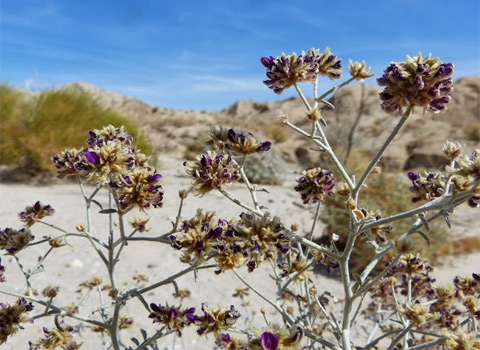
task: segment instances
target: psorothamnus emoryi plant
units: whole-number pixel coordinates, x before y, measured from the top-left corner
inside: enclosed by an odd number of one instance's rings
[[[324,52],[313,48],[300,54],[263,57],[260,62],[266,69],[265,85],[278,94],[291,87],[296,89],[305,107],[305,117],[312,126],[307,131],[290,122],[288,115],[280,112],[280,123],[309,139],[318,151],[327,154],[332,162],[303,170],[293,186],[304,205],[316,207],[309,227],[287,226],[282,217],[271,215],[257,197],[259,187],[251,183],[245,172],[246,159],[254,154],[268,152],[273,145],[270,141],[258,139],[250,133],[221,126],[214,127],[206,138],[207,151],[184,165],[194,192],[201,197],[217,190],[243,212],[236,218],[220,218],[205,205],[192,217],[183,219],[181,211],[188,192],[181,190],[178,214],[172,228],[154,239],[136,235],[149,230],[148,218],[126,218],[134,207],[143,211],[161,209],[163,202],[162,176],[149,162],[149,158],[132,148],[132,139],[123,127],[108,126],[101,130],[91,130],[84,149],[68,149],[52,157],[60,178],[72,176],[77,178],[86,206],[87,224],[77,226],[77,232],[69,232],[45,220],[56,213],[52,206],[36,202],[18,215],[25,228],[4,228],[0,230],[0,248],[15,261],[25,277],[27,291],[25,295],[13,292],[9,284],[21,282],[8,280],[8,270],[0,263],[0,293],[17,298],[15,303],[0,303],[0,344],[7,343],[9,338],[22,329],[22,324],[46,317],[55,318],[51,328],[45,328],[43,338],[29,340],[30,349],[76,349],[81,348],[80,325],[105,336],[105,349],[158,349],[158,340],[173,334],[181,337],[187,327],[195,328],[198,336],[210,336],[213,347],[232,350],[357,349],[480,349],[479,331],[480,309],[480,274],[456,277],[450,286],[437,286],[429,262],[413,253],[411,235],[418,233],[428,241],[429,222],[441,218],[450,226],[449,216],[459,204],[480,207],[480,149],[467,154],[458,143],[447,142],[443,150],[449,163],[444,172],[411,172],[405,175],[411,182],[412,202],[421,203],[406,211],[383,217],[370,208],[359,207],[359,201],[370,174],[378,171],[378,162],[415,109],[436,113],[446,109],[451,98],[453,65],[431,56],[408,57],[405,62],[391,63],[377,80],[384,89],[379,96],[382,109],[398,118],[398,122],[358,179],[348,172],[331,147],[327,135],[328,127],[322,116],[322,108],[334,107],[325,99],[330,94],[356,80],[362,81],[373,76],[365,62],[350,62],[348,79],[319,96],[317,87],[319,78],[341,79],[342,61],[327,48]],[[84,238],[105,268],[109,279],[108,292],[111,302],[99,308],[101,319],[76,314],[75,306],[61,307],[55,301],[59,286],[48,286],[39,297],[31,283],[31,270],[25,270],[17,254],[33,245],[47,245],[47,252],[38,259],[40,264],[64,246],[71,236]],[[212,306],[207,299],[200,305],[171,305],[161,300],[148,301],[147,293],[173,283],[180,277],[202,269],[212,269],[216,275],[231,271],[245,287],[232,291],[241,301],[250,293],[256,294],[274,309],[278,317],[275,322],[269,321],[263,309],[263,323],[237,322],[244,316],[235,305]],[[117,283],[118,263],[126,246],[142,240],[182,252],[178,263],[187,265],[178,274],[142,287],[121,288]],[[345,202],[347,239],[340,250],[333,233],[330,244],[320,245],[314,242],[315,229],[325,197],[340,196]],[[140,329],[141,337],[134,337],[127,345],[119,335],[125,329],[135,327],[135,319],[122,312],[132,299],[140,300],[157,329],[152,335]],[[318,264],[338,271],[343,287],[341,310],[333,308],[329,302],[332,296],[324,286],[316,285],[308,275]],[[264,294],[242,276],[241,269],[255,274],[261,264],[272,269],[270,276],[274,297]],[[350,260],[360,237],[368,242],[375,254],[361,271],[352,274]],[[92,224],[92,205],[98,205],[110,224],[106,241],[96,234]],[[247,203],[235,197],[227,190],[233,182],[243,183],[250,199]],[[410,228],[391,237],[391,227],[404,218],[413,218]],[[78,285],[84,290],[93,290],[103,285],[102,277],[94,276]],[[34,237],[35,225],[47,225],[53,234],[40,239]],[[298,84],[313,83],[313,99],[308,100]],[[95,199],[102,190],[109,194],[109,203],[106,208]],[[365,329],[365,337],[353,337],[355,326]],[[177,290],[182,301],[191,291]],[[86,183],[93,185],[92,193],[87,193]],[[135,279],[149,281],[145,276],[139,275]]]

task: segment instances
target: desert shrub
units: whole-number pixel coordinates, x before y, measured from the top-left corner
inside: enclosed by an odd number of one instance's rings
[[[406,211],[412,207],[412,196],[408,189],[410,185],[407,178],[402,179],[398,174],[390,173],[372,175],[362,193],[362,198],[358,202],[358,207],[375,213],[383,217]],[[456,252],[452,244],[454,240],[445,222],[435,221],[429,227],[428,234],[429,239],[428,243],[422,235],[415,235],[411,237],[414,248],[412,252],[416,254],[418,253],[433,263],[437,262],[439,258],[447,256]],[[349,232],[348,228],[349,214],[346,208],[346,198],[335,196],[327,199],[320,218],[326,225],[324,236],[318,240],[324,244],[330,240],[332,232],[339,235],[338,246],[342,248],[346,244]],[[351,265],[352,271],[356,272],[364,269],[375,253],[375,249],[369,243],[367,237],[361,236],[357,241],[356,249],[352,252]],[[407,218],[396,223],[386,234],[386,238],[391,241],[408,231],[414,222],[415,218]],[[387,254],[384,261],[388,261],[392,258],[391,254]],[[377,267],[381,269],[382,265]]]
[[[471,140],[476,141],[480,141],[480,123],[474,123],[465,128],[465,133],[467,137]]]
[[[27,129],[25,117],[31,114],[32,110],[32,104],[24,100],[21,93],[13,88],[5,84],[0,84],[0,114],[1,118],[0,127],[0,160],[1,164],[10,165],[17,164],[21,157],[26,151],[26,131]]]
[[[447,142],[442,149],[450,164],[442,173],[408,172],[408,185],[390,175],[379,175],[377,165],[389,146],[408,120],[414,108],[436,113],[446,109],[452,89],[453,65],[428,56],[407,57],[405,62],[391,63],[377,81],[385,89],[380,95],[381,107],[387,114],[397,114],[397,122],[384,142],[357,177],[346,168],[330,145],[320,111],[329,94],[355,80],[363,80],[372,76],[365,62],[349,62],[350,78],[321,95],[317,95],[317,79],[323,76],[339,80],[342,70],[341,60],[327,48],[324,52],[314,49],[298,54],[264,57],[260,60],[267,70],[266,85],[278,94],[292,86],[296,88],[307,111],[308,129],[293,124],[285,114],[280,117],[283,125],[300,134],[325,156],[325,165],[304,169],[296,180],[295,195],[314,210],[310,222],[295,223],[296,218],[273,216],[257,193],[265,190],[251,183],[247,170],[269,160],[272,142],[235,128],[215,127],[205,137],[206,150],[184,164],[192,192],[206,198],[193,216],[186,218],[182,211],[189,192],[180,190],[177,216],[168,224],[155,225],[154,235],[147,235],[149,218],[134,214],[160,208],[165,204],[162,177],[144,154],[135,150],[133,139],[124,128],[111,125],[89,131],[86,145],[61,151],[52,158],[60,178],[72,176],[77,179],[85,206],[85,223],[77,225],[74,232],[50,223],[55,208],[38,200],[17,215],[24,227],[17,229],[8,227],[0,229],[0,247],[10,259],[0,262],[0,293],[10,298],[10,303],[0,303],[0,346],[29,322],[53,318],[52,327],[44,329],[43,339],[29,341],[30,349],[53,348],[78,349],[80,341],[73,336],[88,337],[91,332],[101,335],[103,348],[136,350],[159,349],[161,338],[182,336],[194,327],[199,337],[209,337],[222,350],[384,349],[479,349],[480,273],[455,277],[449,286],[437,286],[429,262],[420,256],[415,234],[430,242],[445,237],[433,224],[442,220],[450,226],[449,216],[458,206],[466,203],[474,208],[480,207],[480,148],[468,154],[459,143]],[[74,238],[82,240],[79,250],[91,249],[108,282],[98,275],[80,283],[80,292],[86,289],[77,305],[63,305],[57,298],[58,286],[47,286],[41,294],[35,292],[33,275],[42,272],[48,261]],[[180,290],[176,280],[191,273],[195,282],[207,268],[215,275],[229,274],[244,285],[232,294],[247,309],[243,316],[229,299],[227,305],[211,306],[208,299],[196,306],[182,303],[193,291]],[[149,281],[148,276],[137,274],[128,282],[122,281],[121,255],[129,248],[141,253],[141,243],[155,248],[155,257],[163,263],[172,264],[161,249],[163,245],[179,251],[178,272]],[[309,276],[319,266],[336,269],[341,291],[336,295]],[[208,210],[211,192],[230,200],[241,213],[233,218],[223,218]],[[49,105],[45,95],[42,101],[50,112],[28,120],[28,127],[44,130],[55,122],[53,108],[62,108],[62,103]],[[260,320],[251,318],[244,297],[249,293],[256,294],[272,312],[262,307]],[[324,205],[323,217],[329,224],[330,239],[319,244],[314,241],[317,223]],[[267,269],[269,288],[258,288],[242,275],[258,272]],[[138,306],[152,326],[145,330],[127,313]],[[314,83],[313,100],[307,100],[299,86],[300,81]],[[234,196],[229,185],[243,183],[247,196]],[[99,293],[92,305],[84,306],[83,302],[93,290]],[[365,243],[375,252],[365,261],[357,255],[365,252]],[[41,224],[49,232],[38,239],[33,234]],[[11,281],[8,276],[13,267],[24,277]],[[93,223],[104,218],[107,229],[100,229]],[[31,249],[41,251],[41,255],[21,253]],[[128,328],[134,333],[127,342],[124,335]],[[172,290],[179,301],[166,297]],[[325,199],[340,196],[336,203]],[[246,161],[260,153],[261,159]],[[162,297],[151,293],[163,290]],[[62,102],[67,97],[53,99]]]
[[[21,94],[8,87],[2,87],[2,121],[2,140],[0,152],[9,156],[1,158],[2,163],[7,164],[21,163],[20,166],[33,167],[41,171],[54,171],[50,164],[50,158],[60,149],[71,147],[82,147],[85,141],[85,135],[92,127],[99,128],[105,125],[124,126],[135,139],[135,146],[147,154],[151,154],[151,149],[146,136],[141,133],[134,122],[114,111],[102,107],[86,93],[78,93],[62,90],[47,90],[28,103],[24,102]]]

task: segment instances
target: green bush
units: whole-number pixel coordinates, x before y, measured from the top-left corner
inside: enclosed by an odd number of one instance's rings
[[[85,142],[85,136],[90,129],[99,129],[108,124],[118,127],[123,125],[136,142],[134,146],[147,155],[151,154],[151,148],[147,139],[139,130],[135,122],[116,112],[103,107],[89,95],[85,93],[78,93],[62,90],[48,90],[40,94],[38,98],[27,101],[23,95],[10,87],[1,85],[1,108],[2,120],[0,149],[1,159],[1,164],[12,165],[17,164],[21,167],[28,165],[42,171],[54,170],[49,159],[60,150],[69,147],[82,147]]]

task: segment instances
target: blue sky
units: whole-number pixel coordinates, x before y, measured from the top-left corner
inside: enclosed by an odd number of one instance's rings
[[[240,99],[263,101],[283,99],[294,95],[294,91],[287,91],[278,97],[264,85],[265,70],[258,59],[263,56],[305,51],[312,47],[324,50],[328,45],[347,67],[348,59],[365,60],[379,76],[391,61],[401,61],[420,52],[440,56],[443,61],[456,63],[456,78],[467,75],[480,75],[480,0],[372,0],[368,1],[280,0],[136,0],[81,0],[0,0],[0,78],[11,85],[36,90],[58,87],[70,82],[87,82],[112,92],[138,98],[152,105],[170,108],[189,108],[203,110],[220,110]],[[319,83],[325,90],[333,83],[326,78]]]

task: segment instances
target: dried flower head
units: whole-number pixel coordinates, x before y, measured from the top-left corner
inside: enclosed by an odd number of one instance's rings
[[[349,60],[349,69],[350,75],[354,78],[359,81],[362,81],[367,78],[373,77],[376,73],[370,73],[371,67],[366,68],[368,67],[365,61],[360,62],[356,61]]]
[[[471,176],[476,180],[480,179],[480,147],[472,152],[472,156],[462,155],[457,161],[459,168],[458,173],[464,176]]]
[[[139,232],[144,233],[142,232],[147,232],[151,229],[147,224],[149,220],[149,218],[143,218],[136,216],[134,218],[129,220],[130,225],[136,230]]]
[[[417,326],[424,325],[431,317],[428,311],[428,307],[427,307],[418,302],[413,303],[407,303],[404,307],[400,306],[396,309],[407,319]]]
[[[96,287],[101,285],[103,283],[103,279],[99,276],[93,276],[93,277],[79,284],[80,287],[84,287],[91,290],[92,289]]]
[[[429,173],[425,171],[423,173],[419,173],[411,172],[408,173],[408,177],[412,182],[412,186],[408,189],[416,195],[412,198],[412,202],[416,202],[422,200],[430,201],[442,195],[442,190],[444,189],[445,183],[442,174]]]
[[[19,213],[19,217],[22,222],[24,222],[26,227],[32,226],[36,221],[40,220],[45,217],[53,215],[56,211],[49,205],[45,205],[38,201],[34,205],[25,207],[25,210]]]
[[[197,156],[196,162],[185,162],[187,175],[193,179],[192,184],[199,195],[203,195],[210,191],[215,189],[222,190],[224,185],[238,181],[240,178],[240,172],[233,166],[231,155],[221,155],[211,151],[206,152],[208,153]]]
[[[84,150],[79,150],[75,148],[71,149],[65,150],[60,154],[56,154],[52,159],[54,163],[57,170],[57,178],[63,178],[72,175],[86,176],[93,167],[86,157],[85,158]]]
[[[61,328],[56,327],[52,329],[43,328],[44,336],[41,340],[35,343],[29,342],[29,350],[44,350],[57,349],[59,348],[67,350],[73,350],[80,349],[81,344],[77,344],[73,339],[74,335],[72,327],[63,327],[63,324]]]
[[[233,128],[227,129],[220,126],[218,127],[211,127],[209,135],[210,139],[206,141],[206,144],[214,149],[222,151],[230,151],[242,155],[248,155],[260,152],[264,152],[269,150],[272,143],[269,141],[263,141],[261,142],[256,139],[252,133],[236,132]]]
[[[336,186],[335,190],[336,191],[334,192],[343,197],[349,197],[351,193],[351,190],[347,183],[343,182],[339,182]]]
[[[181,249],[183,254],[180,260],[185,263],[189,263],[195,260],[199,262],[204,262],[206,258],[217,253],[218,244],[222,239],[223,232],[228,228],[228,220],[216,219],[213,212],[204,212],[198,208],[196,215],[190,219],[183,221],[183,229],[181,235],[170,235],[171,244],[174,248]]]
[[[461,298],[465,296],[480,296],[480,274],[472,274],[472,277],[468,277],[456,276],[453,281],[456,289],[456,295]]]
[[[332,195],[335,184],[335,180],[331,171],[328,171],[318,167],[302,171],[303,176],[297,179],[297,184],[294,189],[300,193],[304,204],[312,203],[316,203],[324,200],[325,194]]]
[[[59,289],[59,287],[57,286],[51,286],[49,285],[43,290],[42,294],[46,297],[52,299],[56,297],[58,293]]]
[[[477,339],[475,332],[465,333],[460,327],[454,332],[443,330],[442,333],[446,340],[445,343],[445,348],[448,350],[480,350],[480,340]]]
[[[243,300],[245,297],[249,295],[249,289],[250,288],[246,287],[235,288],[235,293],[231,296],[236,297],[237,297]]]
[[[5,228],[4,230],[0,230],[0,249],[6,249],[7,253],[13,255],[17,253],[26,247],[30,241],[34,240],[34,237],[29,229],[23,228],[19,230],[15,230],[11,228]]]
[[[154,208],[162,207],[163,191],[160,181],[163,176],[155,171],[157,170],[150,168],[137,167],[129,172],[118,177],[118,180],[110,182],[110,186],[117,193],[120,207],[123,210],[127,210],[135,206],[142,210],[153,207]]]
[[[247,345],[247,349],[252,350],[300,350],[301,348],[300,343],[304,333],[300,327],[294,328],[281,327],[278,325],[271,325],[256,337],[252,338]]]
[[[242,213],[240,216],[240,221],[231,225],[225,235],[233,237],[234,243],[232,252],[237,251],[245,257],[249,273],[255,269],[265,260],[275,260],[278,254],[287,254],[290,249],[290,240],[287,232],[281,222],[278,216],[271,218],[269,213],[265,213],[263,217],[258,217],[249,213]]]
[[[425,111],[436,113],[446,110],[446,106],[451,99],[450,94],[453,89],[453,83],[451,77],[454,71],[454,67],[452,63],[444,63],[437,58],[428,57],[423,58],[421,53],[414,58],[407,56],[407,61],[398,63],[392,62],[388,68],[384,71],[383,76],[377,79],[378,84],[386,87],[380,94],[380,99],[383,101],[381,106],[384,111],[388,113],[398,112],[401,113],[404,109],[416,106],[423,107]]]
[[[455,160],[460,157],[460,156],[463,152],[462,146],[458,142],[454,143],[454,142],[447,141],[443,147],[443,152],[448,159],[452,161]]]
[[[121,143],[114,141],[108,141],[100,148],[86,149],[84,155],[84,156],[90,164],[90,168],[87,176],[90,182],[97,184],[105,184],[118,176],[128,173],[135,165],[135,157],[130,148],[126,148]]]
[[[93,130],[89,131],[89,138],[87,139],[87,143],[90,147],[99,148],[105,145],[107,142],[112,141],[118,142],[125,146],[130,147],[132,143],[133,139],[125,130],[124,126],[119,127],[115,127],[109,124],[100,130]]]
[[[120,315],[118,321],[118,326],[120,330],[132,328],[134,322],[133,318],[129,317],[125,315]]]
[[[228,310],[220,306],[213,309],[211,309],[203,302],[201,309],[204,315],[196,316],[196,322],[198,326],[197,331],[198,334],[201,335],[212,333],[217,336],[221,333],[222,330],[227,330],[232,327],[240,316],[240,314],[232,304]]]
[[[62,247],[66,245],[65,241],[63,237],[58,237],[54,238],[50,238],[48,241],[48,244],[53,248],[58,248]]]
[[[287,255],[283,262],[279,264],[279,267],[282,271],[281,276],[284,277],[292,275],[293,281],[300,282],[304,281],[307,277],[310,271],[308,267],[309,262],[305,256],[302,256],[300,253],[294,254],[291,250],[289,255]]]
[[[321,119],[322,118],[321,111],[319,108],[313,108],[308,111],[307,112],[307,119],[308,119],[313,122],[315,122]]]
[[[23,298],[19,298],[15,304],[11,305],[7,303],[0,303],[0,345],[4,344],[9,336],[14,335],[18,330],[22,328],[21,323],[33,322],[33,320],[26,316],[26,313],[32,311],[34,307],[32,303],[27,301]]]
[[[235,337],[232,337],[230,334],[226,333],[220,333],[216,338],[215,344],[221,349],[224,350],[248,350],[244,342]]]
[[[321,54],[318,49],[311,48],[307,53],[303,52],[298,57],[296,53],[289,55],[283,54],[275,59],[271,56],[261,58],[261,63],[267,70],[266,74],[268,79],[263,82],[276,93],[281,94],[286,89],[299,82],[315,82],[319,75],[326,75],[332,79],[336,79],[340,78],[342,68],[340,59],[339,59],[331,53],[329,48],[326,48],[325,52]]]
[[[195,311],[195,307],[187,308],[181,311],[179,307],[169,307],[167,303],[166,307],[159,304],[150,303],[150,307],[152,311],[149,316],[149,318],[153,319],[153,323],[160,323],[165,325],[171,331],[175,331],[181,337],[183,328],[195,322],[196,320]]]

